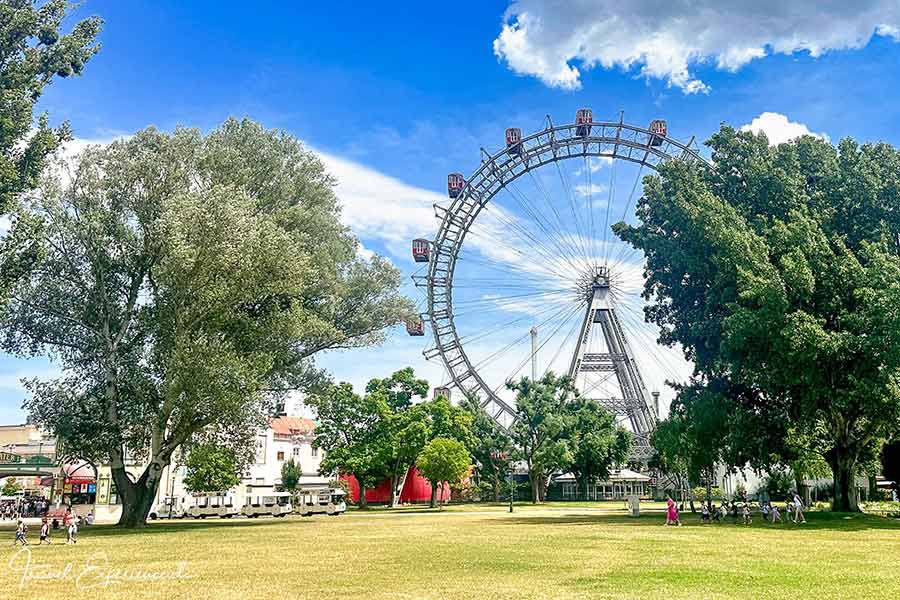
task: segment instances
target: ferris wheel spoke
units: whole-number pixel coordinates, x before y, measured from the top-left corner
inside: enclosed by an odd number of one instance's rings
[[[499,323],[494,325],[489,328],[483,328],[477,333],[462,336],[459,338],[460,342],[465,341],[471,343],[485,338],[518,323],[525,321],[533,321],[542,316],[554,311],[559,310],[561,304],[555,303],[547,306],[533,314],[524,314],[504,322]]]
[[[468,232],[481,240],[485,247],[501,253],[504,247],[521,259],[521,268],[531,268],[538,267],[543,270],[565,279],[566,275],[558,269],[559,258],[537,237],[519,224],[513,222],[496,210],[492,210],[488,206],[487,209],[498,222],[508,227],[508,231],[517,237],[523,243],[519,245],[510,244],[510,238],[501,232]]]
[[[610,166],[610,180],[608,192],[608,197],[605,214],[604,234],[603,239],[604,267],[609,267],[609,246],[610,214],[612,205],[614,201],[615,195],[616,167],[616,160]]]
[[[521,206],[525,209],[526,213],[532,217],[533,221],[551,243],[551,254],[557,254],[568,263],[569,267],[578,270],[577,261],[565,247],[561,241],[565,232],[560,228],[556,228],[550,224],[548,220],[541,218],[539,212],[514,183],[510,183],[508,190],[513,197],[519,196]]]
[[[629,196],[622,213],[621,221],[625,222],[628,216],[628,212],[632,205],[637,188],[637,187],[641,180],[641,176],[644,168],[644,164],[641,164],[638,170],[630,192]],[[627,261],[626,252],[631,251],[628,255],[633,255],[636,251],[632,246],[623,243],[614,261],[614,266]]]
[[[546,368],[544,371],[545,374],[551,371],[554,365],[571,338],[580,327],[581,323],[580,319],[574,319],[572,326],[553,355]],[[582,302],[578,307],[579,310],[574,313],[576,315],[584,311],[585,302]]]
[[[541,343],[537,347],[535,353],[539,353],[573,315],[578,312],[578,306],[565,311],[560,321],[552,330],[551,334]],[[517,365],[515,369],[505,378],[502,383],[493,390],[495,394],[505,385],[505,382],[510,380],[516,376],[532,359],[534,355],[529,351],[525,359]],[[558,319],[558,316],[547,320],[546,324]]]
[[[634,322],[634,317],[623,314],[620,318],[626,327],[626,333],[636,346],[640,347],[641,351],[640,356],[649,356],[667,378],[673,381],[678,381],[681,377],[669,358],[666,354],[665,349],[660,346],[646,328],[641,327]]]
[[[569,209],[572,216],[578,243],[579,243],[581,251],[587,264],[590,265],[591,255],[590,244],[586,237],[579,219],[573,189],[567,175],[563,171],[559,164],[559,161],[555,161],[554,164],[564,189]]]
[[[528,173],[534,185],[539,191],[541,196],[550,208],[559,226],[559,230],[562,236],[560,242],[561,245],[572,260],[571,264],[579,270],[589,265],[584,255],[579,256],[579,249],[573,244],[569,244],[568,239],[571,235],[553,199],[543,183],[529,169]]]
[[[529,337],[530,337],[530,330],[523,335],[515,339],[511,342],[474,365],[476,369],[488,366],[492,362]],[[535,326],[539,328],[555,320],[568,311],[571,310],[571,306],[564,306],[555,312],[550,316]]]

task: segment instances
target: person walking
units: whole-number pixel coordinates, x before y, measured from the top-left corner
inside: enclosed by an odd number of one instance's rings
[[[43,545],[46,541],[46,544],[51,544],[50,535],[50,522],[47,516],[43,516],[40,532],[40,538],[39,545]]]
[[[793,502],[794,522],[797,523],[806,523],[805,517],[803,511],[803,503],[798,493],[794,492]]]
[[[749,504],[745,502],[742,509],[743,521],[743,525],[752,525],[752,519],[751,512]]]
[[[67,544],[77,544],[77,521],[75,515],[71,510],[71,507],[67,507],[64,519],[64,524],[67,529]]]
[[[27,526],[23,520],[19,519],[17,525],[16,532],[15,530],[14,548],[20,541],[24,547],[28,545],[26,536],[27,534]]]
[[[674,500],[669,495],[667,498],[667,506],[666,525],[674,525],[681,526],[677,506]]]

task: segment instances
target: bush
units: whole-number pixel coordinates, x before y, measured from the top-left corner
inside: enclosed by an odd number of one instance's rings
[[[705,486],[699,486],[692,489],[693,495],[696,500],[705,501],[706,497],[707,491]],[[724,497],[724,492],[719,486],[713,486],[710,491],[712,500],[722,500]]]
[[[767,477],[760,488],[760,491],[765,491],[771,501],[776,501],[788,497],[794,486],[794,481],[792,475],[786,470],[777,470],[771,472]]]

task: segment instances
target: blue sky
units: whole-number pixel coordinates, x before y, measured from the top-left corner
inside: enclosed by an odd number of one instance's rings
[[[595,120],[613,119],[624,109],[626,121],[645,126],[653,118],[667,118],[672,137],[706,139],[723,122],[743,127],[767,112],[785,116],[756,121],[772,133],[794,134],[805,127],[834,141],[845,136],[900,144],[900,47],[895,40],[900,20],[895,2],[865,1],[857,13],[841,14],[844,8],[817,9],[814,2],[754,3],[763,19],[741,9],[719,9],[716,2],[694,2],[698,14],[659,14],[653,2],[547,2],[528,0],[511,6],[506,2],[333,3],[124,1],[86,0],[75,16],[100,15],[106,20],[101,50],[79,79],[55,82],[39,103],[54,122],[69,120],[78,139],[103,141],[152,125],[165,129],[185,125],[211,129],[229,116],[246,116],[292,133],[321,154],[340,180],[339,193],[345,201],[345,220],[357,231],[366,250],[384,254],[408,274],[416,269],[408,254],[408,237],[430,237],[436,226],[429,206],[444,197],[448,171],[472,172],[478,164],[479,148],[499,149],[505,127],[520,126],[527,134],[540,128],[547,113],[557,122],[571,122],[578,107],[592,106]],[[358,384],[411,363],[437,383],[442,377],[439,365],[426,365],[420,355],[429,338],[412,339],[394,331],[383,349],[326,355],[320,361],[341,378]],[[46,360],[1,357],[0,362],[0,423],[23,421],[21,376],[51,376],[55,368]],[[596,177],[605,177],[610,166],[601,164]],[[783,12],[785,3],[799,10]]]

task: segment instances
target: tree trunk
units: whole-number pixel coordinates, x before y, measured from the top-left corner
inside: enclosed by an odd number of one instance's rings
[[[846,449],[834,448],[831,464],[834,482],[834,493],[833,510],[837,512],[859,512],[855,483],[855,460]]]
[[[367,509],[367,503],[365,495],[366,490],[366,486],[358,479],[359,487],[359,494],[358,507],[361,509]]]
[[[435,484],[431,484],[430,509],[431,508],[435,508],[436,504],[437,489],[437,485]]]
[[[532,492],[532,503],[537,504],[540,500],[539,492],[540,488],[540,482],[538,476],[531,472],[529,474],[529,479],[531,484]]]
[[[392,508],[397,505],[397,498],[398,494],[396,489],[398,476],[393,472],[390,478],[391,499],[389,507]]]
[[[113,467],[111,471],[115,482],[118,494],[122,501],[122,511],[117,526],[130,529],[144,527],[149,513],[155,501],[160,481],[161,468],[151,468],[156,465],[151,465],[135,483],[130,480],[124,466]]]
[[[499,503],[501,500],[501,483],[499,475],[495,472],[493,476],[493,488],[494,502]]]

